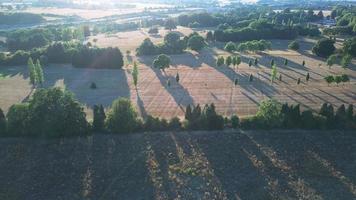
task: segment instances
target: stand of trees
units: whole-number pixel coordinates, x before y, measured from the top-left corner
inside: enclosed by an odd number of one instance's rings
[[[41,23],[45,21],[46,21],[41,15],[29,13],[6,13],[0,12],[0,25],[16,25],[35,24]]]
[[[91,123],[87,122],[83,108],[73,97],[70,92],[56,88],[49,89],[38,89],[28,103],[17,104],[10,107],[6,117],[0,108],[0,136],[28,136],[57,137],[83,135],[99,132],[104,133],[106,132],[119,134],[146,131],[196,130],[221,130],[225,128],[260,129],[281,129],[285,128],[316,129],[349,129],[351,130],[356,128],[356,115],[354,114],[353,105],[342,105],[334,111],[333,106],[325,103],[321,107],[320,111],[316,113],[309,110],[301,111],[300,105],[294,105],[282,104],[272,99],[262,101],[256,115],[241,119],[235,115],[228,118],[217,114],[214,103],[203,107],[199,105],[186,107],[185,120],[181,122],[178,117],[168,120],[148,116],[143,120],[139,118],[137,112],[129,99],[122,98],[114,101],[110,109],[106,114],[102,105],[98,105],[94,106],[94,121]]]
[[[16,51],[15,53],[6,55],[2,54],[0,57],[0,65],[12,66],[15,65],[26,65],[28,60],[30,57],[35,60],[39,59],[42,64],[52,63],[71,64],[75,67],[102,68],[121,68],[123,65],[123,56],[121,52],[118,48],[101,48],[91,47],[75,42],[56,42],[44,48],[34,49],[30,51]]]

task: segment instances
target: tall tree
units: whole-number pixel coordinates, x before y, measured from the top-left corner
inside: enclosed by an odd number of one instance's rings
[[[36,77],[36,83],[41,84],[39,85],[43,85],[44,81],[44,75],[42,66],[38,58],[35,65]]]
[[[137,90],[138,77],[139,73],[138,71],[138,67],[136,62],[134,62],[134,64],[132,74],[134,85]]]
[[[271,79],[272,85],[274,81],[277,77],[277,69],[276,65],[273,65],[272,68],[271,75]]]
[[[35,66],[31,57],[28,60],[28,66],[29,72],[30,82],[33,86],[34,85],[36,84],[37,76],[35,68]]]
[[[0,107],[0,136],[5,135],[6,133],[6,128],[7,130],[6,124],[7,124],[5,116],[3,111]]]

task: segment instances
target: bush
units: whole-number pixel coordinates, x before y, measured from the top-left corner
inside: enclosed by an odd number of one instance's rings
[[[296,41],[292,41],[288,46],[288,48],[295,51],[299,50],[300,47],[298,42]]]
[[[312,49],[312,52],[318,56],[326,58],[333,54],[336,48],[335,49],[334,42],[335,44],[334,40],[323,38],[324,39],[320,39],[317,43]]]
[[[114,101],[109,112],[105,123],[108,130],[112,133],[129,133],[133,132],[137,129],[138,125],[137,113],[135,109],[131,103],[129,99],[121,98],[119,99]]]

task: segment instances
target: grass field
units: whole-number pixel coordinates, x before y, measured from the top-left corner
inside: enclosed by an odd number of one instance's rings
[[[337,131],[309,132],[303,131],[227,131],[223,132],[163,133],[140,134],[115,136],[109,135],[98,135],[82,138],[44,140],[40,139],[0,139],[0,199],[14,200],[19,199],[154,199],[253,199],[257,200],[276,199],[320,199],[333,200],[337,199],[350,200],[356,198],[356,134]]]
[[[190,104],[199,104],[214,103],[220,114],[231,115],[236,113],[241,116],[255,114],[260,101],[267,98],[274,98],[282,102],[300,103],[303,108],[318,109],[322,103],[328,102],[336,106],[343,104],[356,104],[356,68],[354,64],[345,70],[338,66],[334,66],[330,69],[325,65],[325,60],[313,55],[310,50],[317,39],[303,38],[297,38],[302,48],[299,52],[291,51],[287,49],[289,41],[283,40],[272,40],[272,50],[255,54],[241,54],[243,62],[237,69],[224,66],[216,68],[215,61],[216,57],[221,55],[228,56],[228,52],[221,50],[223,44],[219,43],[210,44],[210,48],[206,48],[199,53],[195,52],[188,52],[184,54],[171,56],[172,66],[164,72],[151,68],[153,56],[136,57],[133,52],[141,42],[148,36],[145,30],[117,33],[115,37],[100,37],[96,45],[103,47],[118,46],[122,51],[131,50],[131,55],[124,54],[127,65],[121,70],[113,70],[105,69],[101,70],[76,68],[64,65],[52,65],[44,67],[45,77],[45,87],[57,86],[64,87],[75,93],[76,97],[86,106],[86,110],[89,120],[92,116],[90,109],[94,104],[102,104],[107,107],[118,97],[126,97],[131,99],[135,104],[139,113],[143,116],[150,114],[160,117],[166,117],[183,116],[185,107]],[[12,104],[22,102],[28,99],[33,92],[28,79],[28,71],[26,66],[0,68],[0,73],[7,77],[0,79],[0,107],[6,111]],[[351,79],[350,83],[328,86],[323,79],[326,75],[340,75],[344,73],[348,74]],[[270,59],[275,59],[278,69],[278,74],[282,74],[282,81],[277,81],[272,85],[270,81]],[[137,92],[133,84],[130,64],[134,61],[139,62],[139,79]],[[162,42],[166,30],[161,30],[159,36],[151,39],[156,43]],[[248,59],[259,58],[259,66],[248,67]],[[190,34],[193,30],[181,27],[177,30],[184,35]],[[91,82],[95,82],[99,88],[95,90],[89,89]],[[305,80],[305,76],[309,72],[311,78],[308,84]],[[178,72],[180,76],[180,82],[176,84],[175,77]],[[248,78],[251,73],[255,77],[253,82],[249,82]],[[283,65],[285,57],[290,61],[287,67]],[[236,87],[233,83],[237,77],[240,81]],[[297,78],[301,78],[301,84],[297,85]],[[304,68],[301,64],[303,60],[307,61]],[[172,83],[170,87],[166,86],[169,79]],[[335,45],[341,47],[342,40]]]

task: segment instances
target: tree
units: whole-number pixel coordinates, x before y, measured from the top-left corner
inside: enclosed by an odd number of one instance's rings
[[[139,73],[138,71],[138,67],[136,62],[134,62],[134,64],[132,74],[134,85],[137,90],[138,77]]]
[[[292,50],[297,51],[299,50],[300,46],[298,42],[294,40],[294,41],[291,42],[288,46],[288,48]]]
[[[283,119],[281,111],[282,105],[277,101],[273,99],[269,99],[267,100],[263,100],[260,104],[258,111],[256,115],[258,118],[262,119],[262,120],[266,126],[268,126],[272,128],[276,128],[281,126],[282,124],[282,119]]]
[[[277,77],[277,69],[276,65],[274,65],[272,66],[271,75],[271,83],[273,84],[274,81]]]
[[[224,63],[228,66],[230,66],[232,63],[232,58],[233,57],[229,56],[227,57],[225,62],[227,63]]]
[[[256,57],[254,60],[254,65],[257,66],[258,64],[258,59]]]
[[[251,73],[249,77],[249,82],[252,82],[253,80],[253,75]]]
[[[334,41],[327,38],[323,38],[319,40],[316,45],[312,48],[312,52],[318,56],[323,57],[328,57],[333,54],[336,48],[335,49],[334,43],[335,43]]]
[[[2,136],[6,134],[7,124],[6,118],[2,109],[0,107],[0,136]]]
[[[192,120],[192,109],[190,105],[189,104],[186,108],[185,117],[186,120],[188,121]]]
[[[136,49],[137,55],[141,56],[142,55],[155,55],[156,53],[156,47],[153,43],[149,38],[146,38],[140,46]]]
[[[237,59],[236,56],[233,56],[232,59],[232,65],[235,67],[237,63]]]
[[[302,65],[304,68],[306,63],[305,60],[303,60]]]
[[[130,100],[125,98],[121,98],[114,101],[109,112],[106,120],[105,123],[108,130],[113,133],[130,133],[134,131],[137,127],[138,123],[137,115],[138,117],[138,115],[133,105],[132,105]]]
[[[351,120],[349,121],[353,120],[353,115],[354,109],[352,104],[349,104],[348,109],[347,107],[346,113],[348,120]]]
[[[240,56],[236,56],[236,66],[239,66],[241,63],[241,57]]]
[[[220,56],[222,57],[218,57],[217,62],[217,66],[222,66],[224,63],[225,62],[224,57]]]
[[[328,84],[329,85],[335,81],[333,76],[329,75],[329,76],[324,77],[324,79]]]
[[[232,52],[236,50],[236,46],[235,43],[231,42],[229,42],[225,45],[224,50],[225,50],[229,52]]]
[[[288,64],[288,59],[285,59],[284,61],[284,65],[287,66]]]
[[[24,136],[29,135],[28,129],[29,131],[29,113],[30,113],[28,104],[13,104],[9,109],[6,116],[7,120],[7,131],[8,135],[17,136]]]
[[[306,81],[308,82],[310,78],[310,76],[309,71],[306,76]]]
[[[175,78],[177,83],[179,83],[180,79],[179,73],[177,73]]]
[[[42,67],[40,62],[38,58],[35,65],[36,76],[37,80],[36,79],[36,83],[40,83],[38,84],[42,85],[44,81],[44,75]]]
[[[348,54],[343,56],[341,61],[341,65],[343,69],[345,69],[349,66],[350,62],[351,64],[352,56]]]
[[[31,57],[28,60],[28,66],[29,72],[30,82],[33,86],[34,85],[36,84],[37,76],[36,72],[36,68]]]
[[[198,51],[202,49],[202,47],[203,49],[205,45],[204,38],[202,36],[198,35],[194,35],[188,39],[188,44],[187,44],[189,48],[191,48],[193,50]]]
[[[163,54],[159,55],[153,62],[153,66],[156,68],[158,68],[164,71],[166,69],[164,68],[169,68],[170,64],[170,59],[167,55]]]
[[[301,79],[299,77],[297,80],[297,84],[298,86],[301,82]]]
[[[94,105],[93,110],[93,123],[92,125],[93,131],[103,131],[105,127],[105,122],[106,116],[103,105]]]
[[[252,60],[251,61],[250,59],[248,64],[250,68],[252,65]]]
[[[206,40],[209,41],[214,41],[214,37],[212,31],[208,31],[206,36]]]
[[[335,83],[338,85],[341,81],[342,83],[342,77],[340,76],[335,76],[334,81],[335,79]]]
[[[151,27],[148,31],[149,34],[158,34],[159,32],[158,27]]]
[[[176,25],[175,21],[173,19],[169,19],[167,20],[166,20],[164,25],[165,29],[172,30],[177,28]]]
[[[351,81],[350,80],[348,75],[344,74],[342,74],[341,77],[341,81],[344,83]]]
[[[275,63],[274,59],[272,59],[270,63],[271,67],[273,67]]]
[[[327,66],[330,68],[336,63],[337,59],[337,55],[335,54],[333,54],[329,56],[326,62],[327,62]]]
[[[240,121],[238,116],[234,115],[231,117],[231,122],[232,128],[236,129],[237,128],[238,128]]]
[[[237,78],[235,78],[234,83],[235,86],[238,85],[239,79]]]
[[[282,74],[280,74],[279,77],[279,81],[282,81]]]

